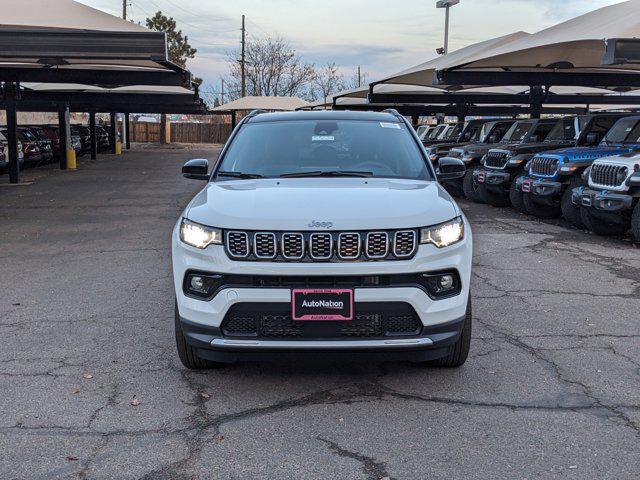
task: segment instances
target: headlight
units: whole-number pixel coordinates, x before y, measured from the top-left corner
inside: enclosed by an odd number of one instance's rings
[[[526,156],[521,156],[517,155],[519,156],[510,157],[507,163],[507,166],[518,166],[525,162],[526,161],[528,157]]]
[[[464,238],[464,223],[461,217],[458,217],[450,221],[434,226],[421,229],[421,243],[424,244],[430,243],[439,248],[447,247],[460,241]]]
[[[627,167],[623,167],[625,168],[620,169],[617,175],[617,182],[619,185],[623,183],[626,179],[628,175],[629,171]]]
[[[429,156],[430,160],[434,161],[438,160],[438,155],[434,153],[433,153],[429,154]]]
[[[183,218],[180,228],[180,239],[185,243],[200,249],[204,249],[211,244],[222,244],[222,231],[219,229],[213,228],[198,224]]]

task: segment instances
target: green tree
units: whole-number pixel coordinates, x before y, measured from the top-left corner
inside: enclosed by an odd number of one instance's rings
[[[188,41],[188,36],[182,34],[182,30],[177,30],[177,23],[172,17],[168,17],[158,10],[153,17],[145,19],[147,28],[157,31],[165,32],[167,37],[168,51],[169,60],[185,69],[187,60],[194,57],[197,51],[195,48],[192,48]]]

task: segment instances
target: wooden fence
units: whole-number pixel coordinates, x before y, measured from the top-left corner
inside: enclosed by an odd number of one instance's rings
[[[232,129],[230,124],[222,123],[211,124],[205,123],[171,123],[170,143],[225,143],[231,133]],[[131,122],[130,126],[132,142],[153,142],[157,143],[161,141],[160,130],[160,123],[136,122]]]

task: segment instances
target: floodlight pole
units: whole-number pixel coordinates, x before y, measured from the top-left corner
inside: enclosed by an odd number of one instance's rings
[[[445,21],[445,26],[444,47],[444,54],[447,55],[448,53],[448,48],[449,26],[449,16],[450,6],[446,6]]]
[[[444,48],[444,55],[448,54],[448,46],[449,30],[450,8],[455,5],[459,3],[459,0],[438,0],[436,3],[436,8],[446,8],[445,17],[445,25]]]

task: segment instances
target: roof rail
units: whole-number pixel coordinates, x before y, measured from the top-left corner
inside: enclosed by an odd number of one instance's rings
[[[383,113],[388,113],[393,115],[401,119],[405,118],[395,109],[393,108],[389,108],[384,110],[383,109]]]

